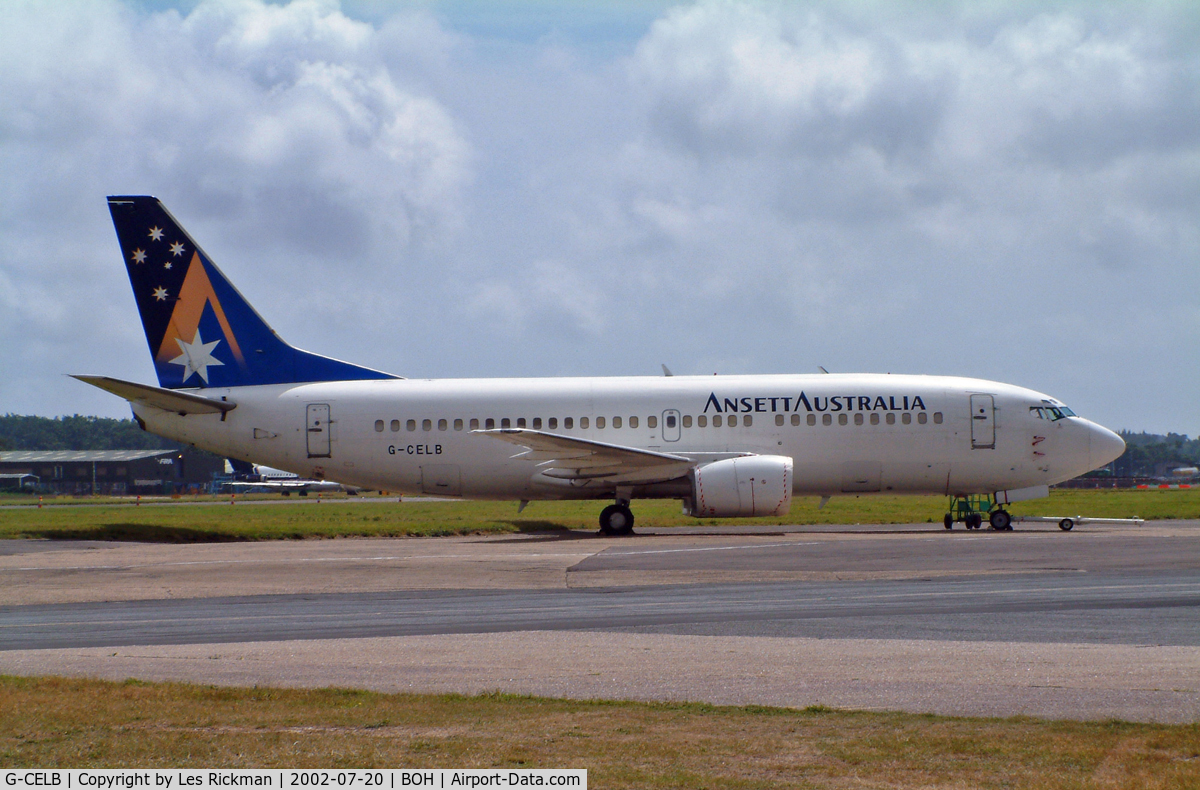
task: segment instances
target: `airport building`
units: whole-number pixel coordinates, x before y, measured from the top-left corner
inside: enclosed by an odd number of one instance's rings
[[[188,448],[182,450],[0,451],[0,487],[11,489],[50,491],[57,494],[79,495],[94,494],[115,495],[150,494],[167,494],[202,491],[212,482],[214,474],[224,473],[224,462],[222,458]]]

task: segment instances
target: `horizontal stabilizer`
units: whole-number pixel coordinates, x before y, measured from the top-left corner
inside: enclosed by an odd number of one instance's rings
[[[130,382],[105,376],[83,375],[72,375],[72,377],[123,398],[130,402],[150,406],[182,415],[193,414],[215,414],[227,412],[235,408],[236,404],[179,391]]]

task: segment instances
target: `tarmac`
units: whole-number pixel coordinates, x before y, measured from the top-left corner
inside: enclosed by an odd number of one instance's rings
[[[662,700],[923,712],[958,715],[1195,722],[1200,713],[1200,521],[1164,521],[1135,526],[1079,527],[1067,534],[1050,525],[1022,526],[1012,533],[945,531],[938,525],[662,529],[627,538],[607,538],[579,532],[455,538],[357,539],[177,545],[54,541],[0,541],[0,672],[303,687],[346,686],[391,691],[476,693],[497,690],[557,697]]]

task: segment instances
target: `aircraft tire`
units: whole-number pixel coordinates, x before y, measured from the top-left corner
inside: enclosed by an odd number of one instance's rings
[[[1011,522],[1011,516],[1005,510],[995,510],[990,516],[990,523],[993,529],[1000,531],[1008,531],[1012,529]]]
[[[615,536],[631,534],[633,528],[634,517],[631,511],[627,506],[614,504],[603,509],[599,518],[600,529],[603,534]]]
[[[949,530],[953,529],[954,520],[952,514],[948,513],[944,515],[943,522],[945,529]]]
[[[972,530],[979,529],[982,523],[982,518],[978,513],[973,513],[966,516],[965,521],[967,528]]]
[[[1064,518],[1059,522],[1059,526],[1061,530],[1066,531],[1070,531],[1074,526],[1074,521],[1069,518]]]

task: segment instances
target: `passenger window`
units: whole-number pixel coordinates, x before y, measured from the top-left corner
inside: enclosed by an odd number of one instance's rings
[[[753,419],[752,416],[747,414],[743,416],[743,427],[751,427]]]
[[[682,418],[682,424],[684,428],[688,428],[692,427],[693,419],[691,415],[684,415]]]
[[[860,425],[860,426],[864,424],[864,418],[862,413],[860,411],[854,415],[854,419],[855,425]]]
[[[606,419],[602,416],[596,418],[596,425],[597,429],[601,429],[605,428],[606,423]]]
[[[383,420],[381,419],[375,421],[375,432],[383,432],[385,424]]]
[[[832,425],[832,416],[829,414],[822,414],[822,424],[826,426]]]
[[[430,431],[432,428],[432,423],[430,419],[424,419],[422,422],[422,431]]]
[[[557,429],[558,425],[557,418],[549,418],[548,423],[548,428],[552,430]]]
[[[517,418],[517,428],[523,428],[527,427],[525,418]]]
[[[629,419],[629,424],[630,428],[635,429],[639,427],[639,421],[637,416],[631,416]]]
[[[462,418],[456,418],[454,421],[454,431],[462,431],[464,426]]]
[[[942,424],[943,420],[943,413],[939,412],[935,412],[933,416],[933,420],[935,424]]]
[[[614,416],[612,422],[614,429],[620,429],[622,426],[622,418],[619,416]]]
[[[502,418],[500,424],[502,429],[509,429],[511,426],[511,422],[510,418]]]
[[[812,426],[816,425],[816,414],[808,414],[806,418],[807,425]],[[795,415],[796,419],[796,424],[798,424],[798,415]]]
[[[589,417],[581,417],[579,423],[581,429],[589,429]]]
[[[888,425],[895,425],[895,414],[889,411],[886,415],[886,420],[885,420]]]
[[[478,418],[471,418],[469,425],[470,430],[474,431],[479,429],[479,422]]]
[[[539,431],[542,427],[542,418],[538,417],[539,418],[533,418],[532,424],[532,428]]]
[[[926,413],[920,412],[917,417],[918,424],[926,424],[928,420]]]
[[[495,422],[494,418],[486,418],[485,423],[485,430],[493,430],[495,427]]]
[[[912,416],[910,412],[906,412],[902,414],[902,423],[905,425],[911,424]]]
[[[880,425],[880,418],[877,412],[870,415],[870,423],[873,425]]]
[[[448,421],[445,419],[439,419],[438,424],[438,431],[444,431],[448,429]]]
[[[390,430],[394,432],[398,432],[401,426],[399,420],[393,419],[390,423]]]
[[[563,419],[563,427],[566,429],[573,429],[573,418],[568,417]]]
[[[672,414],[666,417],[666,428],[675,428],[677,423],[676,416]]]
[[[844,413],[838,415],[838,421],[839,425],[843,425],[843,426],[848,424],[848,416]]]
[[[776,414],[775,419],[775,426],[783,426],[785,423],[785,419],[783,414]]]
[[[657,428],[657,416],[649,416],[647,419],[647,423],[648,427],[652,429]]]
[[[714,415],[712,419],[712,423],[713,427],[721,427],[723,423],[723,419],[721,415],[717,414],[719,415]]]
[[[412,419],[408,419],[406,423],[406,429],[409,431],[416,431],[416,421]]]
[[[707,418],[704,414],[697,417],[697,423],[698,427],[707,427]]]

